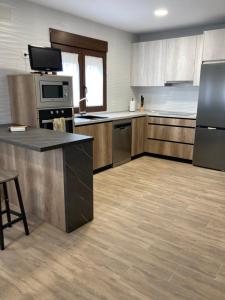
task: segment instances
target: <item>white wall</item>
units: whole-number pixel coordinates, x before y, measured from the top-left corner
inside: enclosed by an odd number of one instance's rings
[[[45,8],[22,0],[0,0],[0,123],[5,123],[10,122],[11,118],[10,114],[8,90],[6,75],[20,72],[29,71],[29,64],[23,57],[23,52],[27,50],[27,45],[30,44],[42,46],[49,46],[49,28],[53,28],[108,41],[109,45],[109,49],[107,59],[107,87],[108,111],[118,111],[127,110],[128,102],[132,97],[132,91],[130,87],[130,67],[131,43],[134,37],[128,33],[99,24],[77,17],[50,9]]]
[[[138,106],[140,103],[141,94],[145,99],[145,110],[159,110],[170,111],[185,112],[196,113],[197,111],[198,96],[199,88],[191,86],[174,86],[172,87],[145,87],[133,88],[134,93],[135,97],[138,101]]]

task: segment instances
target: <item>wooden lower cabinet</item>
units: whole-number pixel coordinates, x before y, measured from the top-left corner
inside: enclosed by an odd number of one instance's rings
[[[180,127],[170,126],[157,125],[151,124],[152,125],[148,125],[148,133],[147,137],[149,138],[170,141],[185,143],[192,144],[194,143],[195,131],[195,129],[193,128]]]
[[[162,155],[191,160],[192,160],[193,154],[193,145],[178,143],[164,141],[154,140],[150,139],[146,140],[145,148],[146,152]]]
[[[132,146],[131,155],[134,156],[140,154],[144,152],[144,147],[145,133],[145,129],[147,120],[146,117],[138,117],[132,119]]]
[[[148,122],[146,131],[145,148],[145,152],[162,155],[174,157],[184,159],[192,160],[193,154],[193,147],[195,135],[195,131],[196,121],[191,119],[185,119],[162,117],[148,117]]]
[[[148,124],[149,124],[168,125],[182,127],[186,127],[195,128],[196,126],[196,120],[192,119],[177,118],[165,117],[155,117],[151,116],[149,117],[148,118]]]
[[[92,136],[94,137],[93,146],[93,169],[95,170],[106,166],[112,164],[112,122],[106,122],[104,123],[100,123],[87,125],[77,126],[75,128],[75,133],[77,134],[81,134],[85,135]]]

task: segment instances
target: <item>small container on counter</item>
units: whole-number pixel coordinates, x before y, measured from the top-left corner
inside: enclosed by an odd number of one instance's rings
[[[132,101],[131,99],[129,106],[129,111],[131,112],[135,112],[136,108],[136,102],[132,97]]]

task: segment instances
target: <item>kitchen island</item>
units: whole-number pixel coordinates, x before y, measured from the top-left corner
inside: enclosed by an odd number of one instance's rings
[[[8,125],[0,125],[0,167],[6,169],[15,169],[19,172],[19,177],[25,208],[28,214],[34,215],[41,219],[66,232],[72,231],[93,219],[93,160],[92,147],[93,137],[67,133],[62,133],[44,129],[33,128],[29,128],[24,132],[9,132]],[[13,186],[9,184],[9,195],[10,199],[13,203],[17,203],[16,196]]]

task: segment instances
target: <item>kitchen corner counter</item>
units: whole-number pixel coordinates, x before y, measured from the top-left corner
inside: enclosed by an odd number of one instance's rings
[[[10,125],[0,125],[0,142],[10,144],[21,147],[26,148],[40,152],[61,148],[67,145],[88,141],[93,139],[92,137],[75,134],[69,133],[63,133],[50,130],[46,129],[33,128],[29,128],[24,132],[11,132],[7,129]]]
[[[196,114],[190,113],[175,112],[163,111],[149,111],[139,112],[137,111],[133,112],[126,111],[122,112],[102,113],[91,113],[86,116],[91,115],[105,117],[105,118],[91,120],[79,118],[79,115],[75,115],[75,120],[74,122],[75,126],[79,126],[91,124],[98,123],[108,122],[121,119],[132,118],[148,116],[151,116],[165,118],[172,118],[187,119],[191,119],[195,120],[196,118]]]
[[[29,128],[24,132],[16,132],[12,133],[8,131],[8,125],[0,125],[0,165],[2,169],[17,170],[19,177],[25,207],[28,214],[34,215],[41,219],[66,232],[70,232],[85,224],[93,219],[93,138],[88,136],[65,133],[55,132],[51,130],[43,129]],[[15,192],[11,185],[9,185],[9,196],[13,203],[17,204]]]

